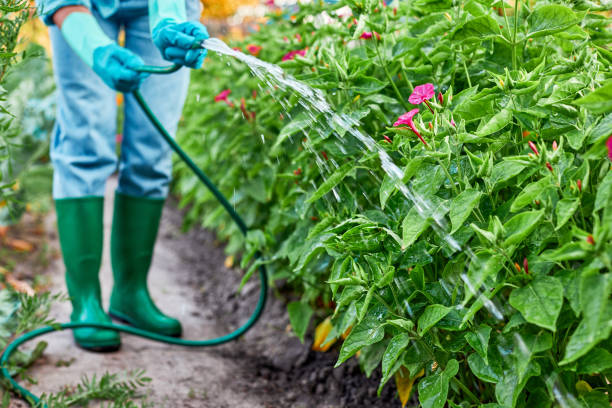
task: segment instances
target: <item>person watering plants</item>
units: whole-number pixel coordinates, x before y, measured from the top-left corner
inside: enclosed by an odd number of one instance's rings
[[[119,177],[114,206],[111,243],[111,254],[114,283],[110,303],[109,314],[139,328],[170,336],[181,337],[182,329],[179,321],[162,313],[153,302],[147,288],[147,277],[162,211],[171,175],[171,151],[141,110],[130,92],[139,88],[164,126],[175,134],[187,91],[189,72],[184,68],[171,75],[155,77],[139,72],[137,68],[145,64],[166,65],[170,62],[199,69],[206,55],[206,49],[192,49],[193,44],[209,37],[206,28],[198,22],[200,0],[38,0],[40,16],[49,25],[58,98],[57,120],[51,139],[51,156],[54,168],[53,193],[56,207],[60,242],[66,269],[66,281],[73,308],[71,322],[111,323],[102,306],[99,279],[103,241],[103,205],[106,179],[119,168]],[[112,351],[120,348],[119,332],[89,328],[81,328],[73,331],[77,346],[94,351]],[[125,116],[120,158],[116,153],[115,143],[117,106],[116,91],[125,93]],[[125,48],[116,43],[121,30],[125,31]]]

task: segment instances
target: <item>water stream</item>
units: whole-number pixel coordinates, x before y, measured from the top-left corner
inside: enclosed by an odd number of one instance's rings
[[[409,185],[404,184],[404,171],[395,164],[387,152],[370,136],[359,130],[359,122],[345,114],[336,113],[327,101],[323,92],[313,88],[289,75],[279,66],[264,61],[231,48],[219,39],[211,38],[203,42],[204,47],[221,55],[232,57],[246,64],[252,72],[271,92],[278,88],[283,91],[290,90],[298,97],[298,102],[304,109],[309,118],[309,129],[323,135],[330,130],[336,134],[340,142],[339,147],[342,151],[342,140],[347,136],[334,130],[341,129],[359,141],[367,151],[374,153],[379,157],[382,169],[405,198],[409,200],[422,218],[433,220],[432,226],[435,232],[455,252],[463,251],[470,260],[472,268],[483,268],[482,262],[469,246],[459,244],[450,233],[449,223],[444,215],[449,211],[439,211],[433,203]],[[488,289],[476,287],[467,275],[467,266],[461,276],[462,281],[469,290],[484,303],[484,307],[500,322],[506,321],[502,307],[495,304],[495,300],[481,295]],[[553,380],[555,396],[562,407],[573,407],[578,403],[575,397],[566,390],[558,380]],[[326,172],[330,173],[334,170],[315,153],[318,165],[324,177]],[[517,338],[514,358],[521,359],[521,345],[525,348],[525,343],[519,334]],[[457,282],[445,282],[439,282],[450,298]],[[287,101],[278,100],[288,114],[290,107]],[[406,313],[413,315],[409,304],[405,302]],[[340,197],[334,188],[332,192],[336,200],[340,201]],[[512,358],[506,351],[501,354],[507,358]],[[308,132],[304,131],[304,137],[309,138]],[[336,169],[339,163],[331,162]],[[460,305],[456,307],[461,309],[465,307]]]

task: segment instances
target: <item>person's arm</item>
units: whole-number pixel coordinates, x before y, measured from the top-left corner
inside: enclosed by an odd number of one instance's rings
[[[117,44],[106,35],[88,8],[81,5],[69,5],[58,9],[51,15],[51,22],[60,29],[65,40],[82,60],[99,75],[102,80],[113,89],[123,92],[130,92],[138,88],[140,84],[149,74],[138,72],[137,67],[143,65],[143,61],[135,54]]]
[[[206,50],[198,46],[201,42],[209,37],[206,27],[198,22],[187,22],[185,0],[149,0],[149,19],[153,41],[160,51],[164,59],[180,65],[184,65],[194,68],[200,68],[206,55]]]
[[[62,10],[60,14],[64,14],[61,19],[61,22],[68,15],[67,11],[75,7],[79,9],[88,11],[91,7],[91,0],[36,0],[38,14],[44,22],[46,24],[50,26],[56,24],[54,20],[56,14]]]
[[[56,26],[61,29],[64,21],[68,16],[70,14],[74,12],[88,13],[91,14],[88,8],[84,6],[80,5],[69,5],[71,6],[66,6],[59,9],[54,13],[52,14],[51,19]]]

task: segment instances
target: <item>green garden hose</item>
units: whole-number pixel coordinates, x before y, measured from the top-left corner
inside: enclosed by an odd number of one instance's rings
[[[252,328],[260,317],[266,304],[268,286],[266,268],[261,264],[259,268],[260,284],[260,296],[254,311],[246,323],[231,333],[220,337],[207,340],[186,340],[162,335],[129,326],[110,323],[90,323],[86,322],[64,323],[40,328],[26,333],[12,341],[6,348],[0,359],[0,363],[2,375],[9,381],[15,392],[25,399],[33,406],[46,407],[45,403],[41,404],[41,399],[17,383],[10,372],[7,364],[10,357],[21,345],[37,337],[50,333],[63,330],[69,330],[86,327],[91,328],[110,329],[164,343],[187,347],[205,347],[214,346],[229,342],[238,338]],[[248,230],[245,223],[226,198],[206,175],[180,147],[174,140],[150,108],[138,90],[135,90],[133,95],[151,122],[170,146],[213,194],[229,214],[245,236]],[[142,66],[138,68],[139,71],[157,74],[169,74],[178,70],[181,66],[176,65],[168,67]]]

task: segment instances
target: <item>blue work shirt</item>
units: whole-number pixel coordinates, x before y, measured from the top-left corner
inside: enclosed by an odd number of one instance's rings
[[[66,6],[84,6],[90,9],[95,8],[103,18],[108,18],[118,11],[120,0],[37,0],[37,3],[40,16],[47,25],[53,25],[52,17],[55,12],[59,9]]]

